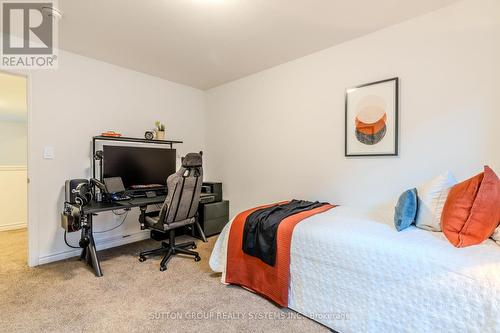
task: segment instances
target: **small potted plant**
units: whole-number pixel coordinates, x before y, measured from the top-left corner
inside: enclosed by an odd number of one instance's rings
[[[160,122],[161,121],[156,121],[155,124],[156,139],[159,140],[164,140],[165,138],[165,125]]]

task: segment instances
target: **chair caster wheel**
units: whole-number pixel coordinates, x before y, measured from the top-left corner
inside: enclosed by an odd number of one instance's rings
[[[194,245],[190,248],[193,249],[197,249],[197,247],[198,246]]]
[[[165,266],[160,266],[160,271],[162,271],[162,272],[166,270],[168,268]]]
[[[201,260],[201,257],[197,256],[193,259],[197,262]]]
[[[141,256],[140,258],[139,256],[139,262],[143,262],[146,261],[146,258]]]

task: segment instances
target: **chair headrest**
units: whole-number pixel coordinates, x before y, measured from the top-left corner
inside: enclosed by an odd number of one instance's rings
[[[202,165],[202,156],[198,153],[189,153],[183,158],[182,159],[182,166],[187,168],[188,167],[201,167]]]

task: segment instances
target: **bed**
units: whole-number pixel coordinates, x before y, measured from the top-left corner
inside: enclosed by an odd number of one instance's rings
[[[442,234],[421,230],[413,227],[397,233],[392,223],[392,211],[364,211],[356,208],[341,206],[311,217],[298,224],[294,229],[290,252],[290,277],[288,303],[290,308],[340,333],[355,332],[500,332],[500,246],[490,240],[476,246],[458,249],[453,247]],[[228,237],[231,223],[228,223],[218,238],[210,259],[211,270],[223,273],[223,282],[226,263]]]

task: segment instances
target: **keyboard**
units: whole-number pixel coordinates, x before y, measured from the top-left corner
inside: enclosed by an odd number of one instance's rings
[[[146,194],[143,192],[139,192],[135,193],[130,193],[129,195],[133,198],[142,198],[146,197]]]
[[[110,197],[113,201],[120,201],[131,200],[132,198],[131,196],[124,194],[120,194],[114,193],[116,194],[111,194]]]

